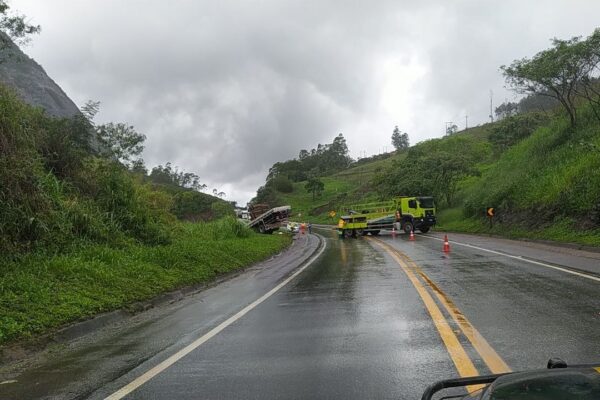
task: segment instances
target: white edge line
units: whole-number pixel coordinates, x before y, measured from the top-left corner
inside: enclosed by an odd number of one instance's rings
[[[168,368],[207,341],[241,318],[250,311],[263,302],[287,284],[301,273],[317,259],[324,251],[326,247],[326,241],[320,238],[323,244],[321,250],[315,255],[303,266],[297,270],[290,276],[259,298],[205,334],[157,365],[104,399],[106,400],[118,400],[132,392]]]
[[[522,256],[518,256],[505,253],[484,248],[477,246],[459,242],[453,241],[448,241],[451,243],[475,249],[480,250],[514,259],[549,268],[557,270],[592,280],[600,282],[600,278],[595,276],[579,272],[549,264],[529,259]],[[436,240],[443,241],[443,239],[427,235],[423,235],[421,236]]]

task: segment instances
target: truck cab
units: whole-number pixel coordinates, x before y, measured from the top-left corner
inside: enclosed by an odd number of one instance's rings
[[[417,229],[424,233],[428,232],[436,223],[435,210],[435,205],[433,197],[427,196],[419,196],[417,197],[403,197],[399,198],[399,206],[398,211],[396,214],[396,221],[404,232],[409,233]]]

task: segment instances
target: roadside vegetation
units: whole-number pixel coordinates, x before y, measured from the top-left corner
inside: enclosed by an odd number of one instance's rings
[[[292,242],[288,235],[257,235],[234,217],[234,203],[223,200],[225,194],[214,187],[212,196],[202,192],[208,188],[195,173],[183,171],[169,163],[148,170],[140,156],[144,147],[145,136],[126,123],[97,124],[94,120],[100,106],[99,102],[88,101],[81,109],[81,113],[72,118],[58,119],[50,117],[42,110],[23,103],[11,89],[0,84],[0,344],[41,334],[99,313],[117,309],[177,288],[209,281],[220,274],[242,268],[280,251]],[[41,27],[28,24],[25,16],[10,13],[5,1],[0,0],[0,31],[6,34],[2,40],[25,44]],[[8,43],[0,42],[0,50]]]
[[[22,103],[10,89],[0,85],[0,343],[30,337],[98,313],[116,309],[179,287],[208,281],[220,274],[244,267],[280,251],[292,241],[288,235],[258,235],[234,218],[233,205],[220,198],[199,192],[202,187],[196,174],[180,171],[170,165],[155,167],[148,173],[139,157],[144,137],[126,124],[95,125],[89,113],[70,119],[53,119],[42,111]]]
[[[290,204],[296,210],[303,210],[301,219],[324,223],[335,223],[337,219],[329,217],[328,212],[341,210],[344,205],[362,201],[381,200],[400,195],[433,195],[437,202],[439,229],[478,233],[489,233],[512,237],[535,238],[600,246],[600,61],[600,29],[588,37],[565,40],[553,39],[551,48],[540,52],[531,58],[521,59],[501,68],[508,86],[525,95],[519,102],[506,102],[496,108],[496,121],[461,131],[450,125],[444,138],[428,140],[408,148],[408,138],[396,127],[391,133],[396,152],[350,162],[347,167],[331,171],[321,177],[324,187],[320,195],[313,198],[302,191],[304,181],[294,183],[293,190],[281,194],[274,185],[272,198],[279,204]],[[286,178],[286,171],[275,169],[266,180]],[[486,215],[488,207],[494,207],[495,215],[492,225]]]
[[[290,241],[290,235],[260,235],[251,231],[231,216],[217,221],[202,223],[181,223],[174,227],[169,244],[149,246],[139,242],[130,242],[119,247],[98,243],[81,246],[67,253],[49,256],[42,253],[31,253],[13,261],[3,261],[0,282],[0,344],[16,339],[22,339],[51,330],[71,322],[85,319],[96,314],[126,307],[135,302],[149,299],[160,293],[191,285],[207,282],[222,274],[242,268],[282,250]]]

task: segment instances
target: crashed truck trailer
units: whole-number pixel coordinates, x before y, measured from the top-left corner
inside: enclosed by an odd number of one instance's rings
[[[251,218],[252,218],[248,226],[253,229],[261,233],[270,234],[276,230],[281,226],[287,223],[291,210],[291,206],[282,206],[269,209],[265,204],[257,204],[250,209]]]

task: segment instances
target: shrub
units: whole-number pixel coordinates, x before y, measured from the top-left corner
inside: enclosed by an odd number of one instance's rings
[[[538,112],[522,114],[507,117],[497,122],[493,127],[489,139],[496,149],[502,152],[530,135],[539,127],[550,119],[546,114]]]
[[[39,146],[40,154],[44,161],[45,168],[62,179],[72,177],[82,168],[82,164],[86,157],[93,153],[89,140],[92,134],[91,127],[87,121],[80,116],[69,119],[61,119],[45,118],[43,129],[43,140],[40,141]]]
[[[0,253],[14,258],[25,252],[36,250],[56,252],[83,241],[119,244],[124,241],[134,239],[149,244],[167,244],[169,237],[169,225],[174,219],[169,212],[172,202],[170,195],[152,190],[138,181],[128,171],[115,161],[95,158],[89,145],[89,124],[81,117],[70,119],[52,119],[39,110],[24,104],[8,89],[0,85]]]
[[[211,204],[212,217],[216,219],[224,217],[231,217],[235,216],[234,208],[231,204],[221,200],[217,200]]]
[[[209,230],[212,240],[219,240],[231,238],[244,238],[250,236],[251,230],[243,223],[236,218],[231,216],[227,216],[209,224],[204,224],[204,227]]]
[[[168,206],[170,202],[164,197],[161,202],[157,202],[157,196],[151,194],[151,190],[147,187],[138,183],[134,177],[123,167],[115,162],[99,159],[89,159],[86,164],[86,170],[84,176],[95,176],[84,184],[85,193],[92,198],[105,215],[107,219],[116,225],[127,234],[147,244],[163,244],[169,241],[168,229],[164,225],[169,220],[168,209],[159,207],[159,205]]]
[[[215,209],[213,211],[212,204],[216,202],[223,202],[207,194],[191,190],[179,190],[174,196],[173,204],[170,211],[180,220],[193,221],[206,221],[214,218]]]

